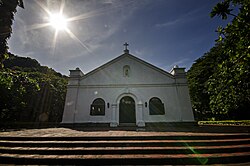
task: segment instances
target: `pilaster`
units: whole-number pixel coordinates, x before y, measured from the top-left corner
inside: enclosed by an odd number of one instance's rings
[[[117,127],[118,126],[117,111],[117,104],[112,104],[112,114],[111,112],[112,116],[111,114],[111,120],[110,127]]]
[[[143,104],[142,103],[138,103],[137,105],[136,118],[136,125],[139,127],[145,127],[145,123],[143,119]]]

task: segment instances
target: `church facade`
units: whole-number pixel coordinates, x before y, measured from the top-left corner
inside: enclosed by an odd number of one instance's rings
[[[121,125],[130,124],[140,127],[144,127],[146,123],[173,122],[194,122],[194,117],[191,105],[187,81],[186,77],[185,68],[174,67],[169,73],[138,58],[130,54],[126,47],[122,55],[86,74],[83,74],[79,68],[70,71],[69,79],[63,117],[62,124],[97,123],[103,123],[108,124],[112,127],[123,126]]]

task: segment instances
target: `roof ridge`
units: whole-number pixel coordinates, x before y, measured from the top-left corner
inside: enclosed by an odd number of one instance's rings
[[[139,58],[131,54],[127,53],[124,53],[119,56],[107,62],[91,71],[87,73],[83,76],[80,78],[83,79],[95,73],[112,64],[116,62],[125,57],[128,57],[133,59],[157,71],[162,73],[163,74],[173,78],[174,76],[168,72],[156,66],[151,64],[152,63],[146,62],[146,61]]]

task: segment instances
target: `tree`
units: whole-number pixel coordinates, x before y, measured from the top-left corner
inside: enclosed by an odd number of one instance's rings
[[[4,69],[0,71],[0,123],[4,123],[4,125],[15,122],[19,123],[20,122],[24,123],[27,122],[36,123],[51,122],[54,124],[58,124],[61,122],[65,99],[66,94],[67,78],[66,76],[62,76],[61,74],[46,66],[42,66],[34,59],[29,58],[21,57],[8,53],[9,59],[4,61]]]
[[[210,95],[208,91],[207,86],[209,78],[212,74],[216,72],[218,64],[221,60],[221,56],[217,56],[222,54],[222,50],[221,45],[218,45],[212,48],[211,48],[209,52],[205,53],[201,58],[197,59],[190,69],[187,74],[188,81],[189,83],[190,95],[195,117],[196,120],[205,120],[212,119],[214,116],[210,108]]]
[[[28,76],[28,73],[24,72],[10,70],[6,69],[8,70],[1,70],[0,73],[0,105],[0,121],[3,122],[10,121],[12,122],[19,121],[21,117],[20,118],[22,112],[26,112],[28,111],[27,107],[32,98],[34,98],[37,94],[39,90],[39,86],[36,80]]]
[[[250,74],[249,70],[250,66],[250,15],[249,13],[250,9],[250,0],[224,0],[216,5],[210,13],[211,17],[218,16],[222,17],[222,19],[227,19],[231,15],[232,21],[225,27],[219,27],[218,30],[219,35],[216,46],[214,47],[193,65],[188,73],[188,77],[190,86],[191,99],[193,103],[193,107],[196,112],[201,113],[199,118],[204,117],[201,115],[211,115],[205,113],[212,112],[212,116],[218,119],[250,119],[250,109],[249,111],[250,103]],[[233,7],[240,10],[235,14],[231,13],[234,12]]]
[[[8,48],[7,44],[7,40],[11,35],[12,30],[11,26],[13,22],[14,18],[14,14],[16,11],[16,7],[18,6],[24,8],[23,1],[21,0],[0,0],[0,39],[0,69],[3,68],[3,62],[8,56],[7,52]]]
[[[210,79],[208,85],[208,90],[211,94],[210,99],[210,106],[213,112],[220,114],[229,114],[229,116],[239,119],[249,118],[250,94],[250,74],[249,70],[250,58],[250,17],[249,13],[250,9],[250,1],[244,0],[227,0],[218,4],[224,5],[224,8],[227,8],[226,12],[218,9],[214,8],[214,14],[210,15],[212,16],[225,14],[234,16],[233,21],[224,28],[220,28],[218,32],[220,36],[218,42],[222,44],[223,53],[227,58],[218,65],[218,71],[213,74]],[[232,9],[230,9],[228,4],[232,4],[239,7],[239,12],[237,16],[235,14],[231,14]],[[226,19],[226,17],[222,17],[222,19]]]

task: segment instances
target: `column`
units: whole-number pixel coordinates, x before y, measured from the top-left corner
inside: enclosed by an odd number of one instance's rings
[[[117,127],[118,126],[118,122],[116,121],[118,121],[117,116],[117,104],[113,104],[111,105],[112,107],[111,120],[110,127]]]
[[[145,123],[143,119],[143,105],[141,102],[137,104],[136,117],[136,125],[139,127],[145,127]]]

